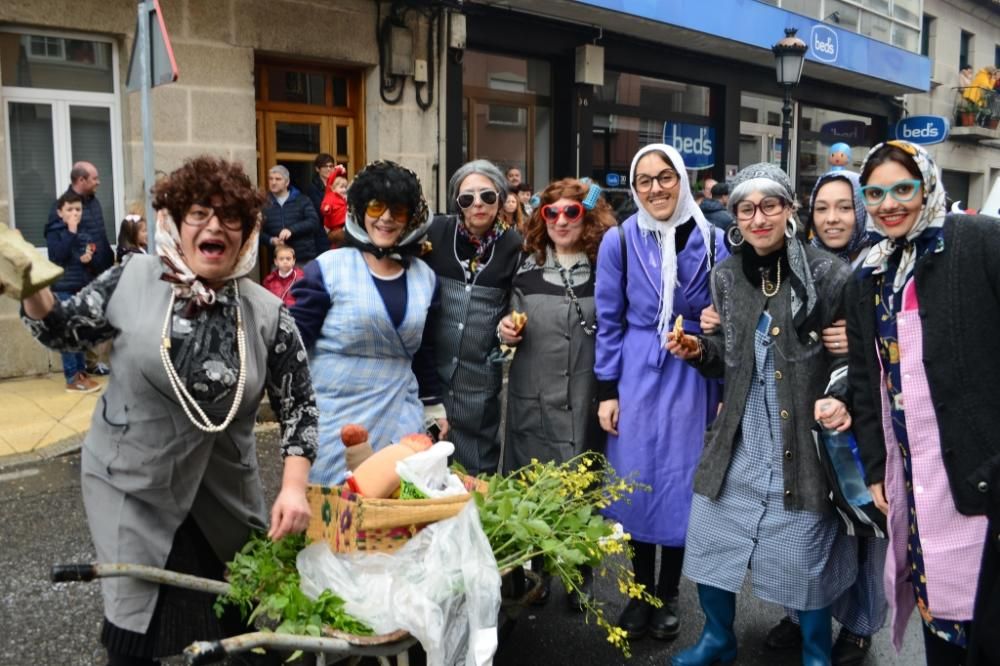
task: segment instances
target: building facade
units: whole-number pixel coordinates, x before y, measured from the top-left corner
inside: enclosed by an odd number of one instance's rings
[[[307,185],[314,155],[329,151],[354,172],[375,157],[398,160],[417,171],[434,210],[450,209],[445,193],[448,176],[465,160],[482,157],[519,169],[536,188],[565,175],[590,176],[602,184],[621,215],[629,209],[627,174],[631,157],[641,145],[665,140],[681,148],[695,184],[710,176],[720,181],[751,161],[778,160],[786,149],[801,199],[826,167],[830,145],[841,141],[852,145],[851,164],[858,165],[867,148],[884,138],[903,111],[902,96],[931,89],[931,59],[920,54],[920,18],[936,0],[885,0],[861,3],[850,0],[715,0],[711,3],[631,0],[483,0],[462,2],[443,0],[160,0],[180,74],[178,82],[153,89],[155,169],[167,173],[189,156],[207,152],[241,160],[262,185],[269,165],[286,164],[299,188]],[[102,171],[100,195],[111,239],[127,209],[141,203],[144,191],[139,96],[125,90],[136,21],[135,2],[79,0],[71,13],[55,0],[10,0],[0,7],[0,218],[42,247],[45,218],[53,198],[67,187],[71,163],[88,159]],[[25,335],[13,304],[0,298],[0,378],[46,372],[59,363]],[[782,90],[776,83],[771,48],[791,26],[809,46],[801,82],[795,87],[790,140],[782,146]]]
[[[951,128],[947,142],[929,146],[943,172],[943,180],[950,198],[966,208],[980,209],[1000,177],[1000,131],[994,118],[1000,120],[1000,97],[986,93],[977,87],[963,89],[959,80],[960,68],[964,65],[972,66],[973,76],[987,66],[1000,67],[1000,3],[987,0],[980,2],[968,0],[925,0],[923,8],[923,51],[932,63],[930,91],[922,94],[907,95],[905,99],[906,110],[909,114],[942,116],[950,120]],[[974,108],[976,114],[970,119],[959,113],[966,108]],[[979,100],[979,104],[970,104],[970,97]]]

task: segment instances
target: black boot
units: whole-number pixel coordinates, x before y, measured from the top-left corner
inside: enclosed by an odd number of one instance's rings
[[[797,650],[801,647],[802,641],[802,634],[799,625],[786,615],[781,621],[770,630],[766,635],[765,644],[768,648],[776,650]]]
[[[669,641],[676,639],[680,631],[680,625],[677,613],[678,598],[674,597],[669,599],[661,599],[662,606],[653,610],[649,624],[649,631],[652,637],[660,640]]]
[[[619,627],[626,631],[630,640],[641,638],[647,633],[653,609],[651,605],[641,599],[630,599],[626,607],[619,618],[618,623]]]
[[[859,666],[864,662],[872,643],[871,636],[860,636],[842,627],[832,648],[832,666]]]

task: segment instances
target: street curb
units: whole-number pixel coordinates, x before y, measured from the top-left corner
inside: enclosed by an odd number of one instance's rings
[[[0,456],[0,471],[32,464],[40,463],[45,461],[79,452],[86,433],[79,433],[36,451]],[[276,430],[279,425],[275,422],[257,423],[254,428],[254,434]]]

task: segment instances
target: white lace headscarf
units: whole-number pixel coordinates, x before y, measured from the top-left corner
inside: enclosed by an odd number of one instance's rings
[[[631,164],[629,180],[633,198],[638,208],[637,215],[638,226],[643,236],[651,235],[656,241],[661,253],[661,283],[657,330],[661,337],[662,344],[666,344],[668,333],[672,330],[674,314],[673,309],[674,292],[677,285],[676,228],[692,218],[703,237],[706,256],[713,240],[713,227],[707,220],[691,194],[688,175],[682,157],[674,147],[666,144],[650,144],[638,150]],[[679,176],[676,207],[668,220],[660,221],[648,213],[645,207],[644,196],[636,192],[634,185],[637,165],[641,158],[651,152],[659,152],[666,155],[670,164]]]

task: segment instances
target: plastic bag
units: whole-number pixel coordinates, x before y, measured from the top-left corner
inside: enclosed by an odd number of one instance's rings
[[[448,457],[454,453],[454,445],[447,441],[436,442],[430,449],[410,456],[401,460],[396,463],[396,472],[402,482],[403,488],[401,498],[432,498],[464,494],[468,492],[460,478],[448,470]],[[408,493],[407,484],[417,491],[417,493]]]
[[[481,526],[475,503],[471,500],[457,516],[430,525],[414,536],[404,547],[392,554],[380,553],[333,554],[325,543],[313,544],[301,551],[297,559],[302,591],[313,599],[325,589],[331,589],[345,601],[345,610],[368,624],[379,634],[405,629],[419,640],[427,654],[429,666],[490,666],[497,646],[496,624],[501,601],[500,576],[492,550]]]

